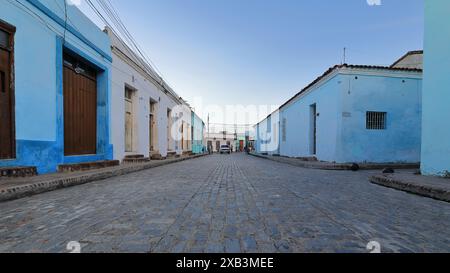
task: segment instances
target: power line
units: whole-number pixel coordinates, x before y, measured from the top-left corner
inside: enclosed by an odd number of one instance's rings
[[[106,2],[103,0],[96,0],[100,8],[104,12],[111,23],[110,23],[105,18],[105,23],[113,30],[117,33],[121,33],[117,36],[128,41],[129,45],[139,54],[143,61],[143,65],[148,68],[152,68],[155,72],[161,74],[156,66],[145,54],[143,51],[120,18],[117,12],[113,7],[111,2]],[[90,6],[95,8],[91,0],[88,1],[93,5]],[[161,78],[160,74],[155,76],[157,76]]]
[[[164,80],[162,74],[157,67],[145,53],[141,48],[129,31],[121,19],[117,11],[109,0],[95,0],[99,7],[99,9],[91,0],[87,0],[88,5],[101,20],[111,30],[114,35],[118,37],[121,43],[134,55],[144,70],[152,76],[156,78],[155,80],[161,84],[166,90],[179,100],[182,105],[186,103],[179,95],[175,93],[166,80]]]

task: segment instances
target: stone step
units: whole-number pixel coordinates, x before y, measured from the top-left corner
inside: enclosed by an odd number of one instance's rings
[[[38,175],[37,168],[32,166],[20,166],[16,167],[4,167],[0,168],[0,177],[16,178],[21,177],[30,177]]]
[[[173,158],[176,157],[177,154],[176,151],[170,151],[167,153],[167,157],[169,158]]]
[[[167,159],[160,154],[158,153],[156,154],[152,154],[151,156],[151,160],[163,160]]]
[[[116,166],[120,165],[120,161],[116,160],[106,160],[102,161],[98,161],[82,163],[67,164],[63,164],[58,166],[58,172],[67,172],[84,171],[96,169],[100,169],[110,167]]]
[[[144,158],[146,157],[140,158],[140,157],[138,158],[124,158],[122,162],[125,164],[129,164],[144,163],[150,162],[150,158]]]
[[[318,161],[316,157],[312,156],[310,157],[296,157],[296,159],[298,159],[302,161],[311,162],[316,162]]]
[[[140,154],[135,154],[137,155],[129,155],[125,156],[125,159],[140,159],[145,158],[145,156]]]

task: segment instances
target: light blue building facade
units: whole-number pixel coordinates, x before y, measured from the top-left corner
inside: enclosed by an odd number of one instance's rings
[[[0,158],[0,167],[15,166],[37,166],[39,174],[55,172],[58,165],[112,159],[112,148],[110,140],[110,71],[112,59],[109,38],[79,10],[75,6],[66,4],[64,0],[25,0],[9,1],[1,0],[0,19],[4,23],[15,27],[16,31],[12,36],[14,43],[13,83],[14,89],[14,135],[15,143],[13,148],[15,152],[11,158]],[[75,89],[74,85],[65,79],[70,72],[73,78],[86,74],[89,67],[91,78],[80,80],[94,85],[93,116],[95,120],[72,128],[85,128],[86,132],[93,131],[92,135],[87,136],[83,129],[70,134],[81,139],[67,139],[69,122],[65,122],[71,113],[65,113],[65,108],[78,109],[83,103],[76,98],[70,99],[75,106],[66,105],[65,89]],[[95,144],[86,144],[92,146],[77,154],[76,147],[68,153],[68,143],[84,142],[83,136],[94,138]],[[64,70],[70,65],[72,70]],[[69,62],[66,56],[75,61]],[[83,108],[78,114],[83,115]]]
[[[191,120],[192,128],[191,127],[192,135],[192,152],[195,154],[199,154],[203,153],[204,149],[206,148],[205,145],[205,135],[204,137],[205,129],[205,125],[202,119],[193,111],[192,112],[192,122]]]
[[[257,126],[257,151],[289,157],[306,157],[315,156],[318,160],[341,163],[420,163],[421,137],[421,95],[422,73],[420,69],[364,66],[340,65],[330,69],[286,103],[279,110],[279,114],[273,114]],[[264,138],[279,144],[270,146],[269,150],[264,151],[263,142],[259,139],[269,131],[271,136]]]
[[[450,119],[450,76],[449,72],[450,64],[450,1],[446,0],[429,0],[425,2],[425,33],[424,62],[423,103],[423,127],[422,150],[422,175],[445,176],[450,177],[450,129],[447,125]]]

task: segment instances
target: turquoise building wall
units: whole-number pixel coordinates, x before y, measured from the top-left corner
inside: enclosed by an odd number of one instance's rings
[[[64,32],[65,20],[65,11],[64,0],[30,0],[6,1],[1,0],[0,19],[16,27],[14,56],[15,60],[15,118],[16,140],[16,158],[11,160],[0,160],[0,167],[9,166],[37,166],[39,174],[55,172],[59,164],[111,159],[113,147],[110,143],[110,73],[111,61],[110,42],[108,37],[80,11],[72,5],[67,5],[67,30]],[[69,51],[82,57],[98,70],[97,137],[97,155],[83,156],[64,157],[63,77],[63,50]]]
[[[204,133],[205,125],[202,119],[196,115],[196,113],[192,111],[192,126],[193,132],[192,147],[192,151],[194,154],[198,154],[203,153],[203,150],[205,146],[204,139]]]
[[[450,1],[446,0],[425,0],[425,34],[424,57],[423,107],[423,115],[422,154],[422,174],[426,175],[445,176],[450,176],[450,129],[448,125],[450,120],[450,30]]]

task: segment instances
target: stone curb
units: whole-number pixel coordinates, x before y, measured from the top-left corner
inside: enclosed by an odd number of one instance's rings
[[[370,177],[370,181],[371,183],[410,193],[442,201],[450,202],[450,190],[438,187],[427,185],[422,185],[415,183],[408,182],[407,180],[395,179],[394,177],[386,175],[378,175]]]
[[[81,172],[75,175],[67,174],[68,177],[51,179],[47,181],[38,182],[10,187],[0,191],[0,202],[4,202],[18,199],[35,195],[42,193],[64,188],[80,185],[113,177],[120,176],[132,173],[154,168],[200,157],[206,156],[206,154],[197,155],[188,157],[172,159],[165,161],[154,161],[147,163],[136,165],[122,165],[119,167],[114,167],[106,170],[98,170],[94,173],[84,174]]]
[[[261,158],[277,162],[282,163],[304,168],[326,170],[342,170],[349,171],[353,169],[353,164],[347,163],[349,164],[329,163],[325,162],[321,162],[303,161],[290,158],[280,157],[267,156],[253,153],[250,153],[250,155]],[[401,169],[419,169],[421,165],[417,164],[359,164],[359,170],[377,170],[386,168]]]

